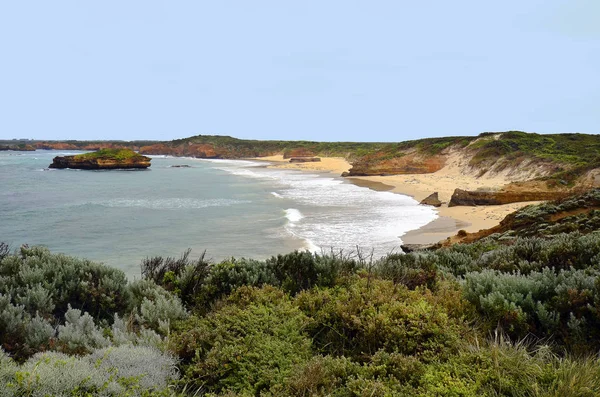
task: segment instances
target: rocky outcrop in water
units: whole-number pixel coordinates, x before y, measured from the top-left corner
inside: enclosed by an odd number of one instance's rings
[[[128,169],[145,169],[151,166],[151,158],[140,155],[130,150],[114,150],[106,149],[96,152],[73,156],[58,156],[54,158],[52,163],[48,168],[63,169],[69,168],[72,169],[95,170]]]

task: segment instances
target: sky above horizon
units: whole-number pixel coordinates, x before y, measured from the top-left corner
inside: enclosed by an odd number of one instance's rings
[[[396,0],[355,1],[349,0],[261,1],[175,1],[135,0],[121,1],[5,1],[0,3],[0,139],[21,138],[46,139],[140,139],[167,140],[195,135],[227,135],[250,139],[294,139],[328,141],[400,141],[434,136],[475,135],[485,131],[521,130],[542,133],[577,132],[600,134],[600,0],[542,0],[490,2],[471,0],[413,2]]]

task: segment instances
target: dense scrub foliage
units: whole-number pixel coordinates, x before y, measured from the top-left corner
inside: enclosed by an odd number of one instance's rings
[[[14,251],[0,244],[0,396],[91,395],[122,396],[140,395],[283,396],[600,396],[600,365],[597,354],[600,347],[600,231],[590,230],[585,221],[568,233],[554,227],[567,217],[555,216],[582,207],[575,199],[527,208],[518,214],[520,231],[532,230],[532,219],[546,224],[545,233],[525,233],[525,238],[506,231],[469,244],[407,254],[392,254],[374,261],[359,253],[323,253],[295,252],[261,261],[241,258],[212,263],[203,256],[193,260],[189,251],[178,258],[150,257],[142,261],[142,279],[129,283],[122,272],[93,262],[51,253],[42,247],[22,247]]]

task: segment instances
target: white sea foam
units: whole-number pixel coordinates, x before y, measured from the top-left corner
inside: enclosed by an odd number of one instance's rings
[[[201,209],[209,207],[221,207],[248,203],[250,201],[226,199],[210,199],[204,200],[200,199],[186,198],[156,199],[127,199],[123,198],[99,202],[94,202],[90,204],[100,205],[108,207],[146,208],[153,209],[175,210],[178,209]]]
[[[292,208],[285,210],[285,216],[288,220],[290,223],[294,224],[300,221],[300,220],[304,218],[304,216],[299,210]]]
[[[312,248],[356,250],[357,246],[369,250],[374,247],[377,255],[382,255],[398,249],[401,242],[400,237],[407,232],[423,226],[436,218],[436,211],[429,207],[419,206],[417,201],[410,197],[389,192],[378,192],[349,183],[339,178],[334,178],[292,170],[247,167],[244,163],[231,160],[226,163],[220,162],[213,167],[238,176],[262,180],[275,183],[278,193],[270,192],[274,196],[282,196],[296,203],[295,208],[284,209],[288,221],[284,227],[287,233],[306,242]],[[298,216],[298,212],[303,217],[293,222]]]
[[[282,198],[284,197],[280,194],[276,192],[271,192],[271,196],[272,195],[277,198]]]

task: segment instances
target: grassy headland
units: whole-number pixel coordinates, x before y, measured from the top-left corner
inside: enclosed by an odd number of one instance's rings
[[[41,247],[22,247],[14,252],[0,244],[0,346],[0,384],[3,395],[87,395],[326,396],[600,396],[600,364],[595,354],[600,348],[600,234],[594,225],[597,210],[587,213],[593,222],[565,221],[567,213],[577,217],[587,201],[599,202],[600,191],[596,190],[559,202],[528,207],[515,215],[515,231],[531,225],[526,237],[504,231],[473,242],[430,251],[372,259],[361,253],[332,252],[318,255],[300,251],[262,261],[240,258],[211,263],[202,257],[192,260],[187,252],[180,258],[147,258],[142,261],[142,279],[129,283],[122,272],[90,261],[54,254]],[[544,226],[535,228],[535,219],[543,219]]]
[[[94,152],[86,153],[74,156],[74,159],[86,160],[97,159],[105,159],[124,160],[140,158],[143,158],[143,156],[130,149],[111,149],[105,148]]]

